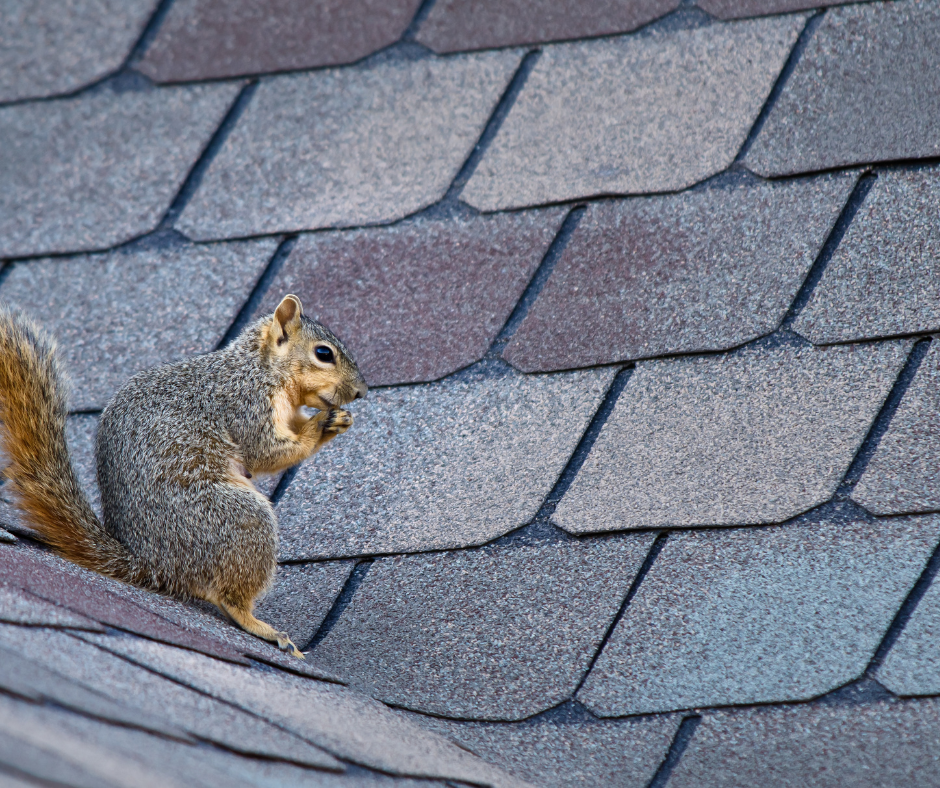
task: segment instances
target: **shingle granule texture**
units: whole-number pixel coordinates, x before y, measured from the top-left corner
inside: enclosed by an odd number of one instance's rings
[[[553,522],[573,533],[662,526],[737,525],[780,522],[827,501],[834,493],[900,371],[911,345],[906,341],[876,345],[842,346],[822,350],[803,346],[750,346],[731,355],[639,363],[580,471],[553,515]]]
[[[276,509],[280,521],[282,561],[464,547],[489,541],[531,521],[550,492],[608,389],[615,371],[607,369],[528,378],[513,374],[495,378],[479,377],[428,385],[375,391],[354,407],[356,422],[350,432],[333,441],[314,461],[304,464]]]
[[[309,314],[331,328],[350,349],[370,386],[435,380],[479,360],[493,342],[540,263],[564,217],[564,210],[553,209],[463,220],[433,221],[420,219],[390,227],[302,236],[270,285],[258,313],[273,312],[284,293],[299,295]]]
[[[139,371],[213,350],[234,320],[277,247],[274,239],[257,241],[202,245],[179,244],[166,247],[39,260],[15,264],[0,287],[0,303],[23,311],[57,338],[64,365],[72,381],[71,409],[102,408],[122,384]]]
[[[876,450],[852,494],[854,500],[876,515],[940,510],[940,345],[934,341],[929,352],[923,359],[915,377],[903,398]]]
[[[799,60],[782,93],[745,160],[746,166],[763,176],[777,176],[839,167],[868,162],[940,156],[940,5],[932,0],[912,0],[905,2],[856,4],[828,11]]]
[[[440,59],[422,59],[272,78],[261,84],[232,133],[210,165],[200,186],[176,225],[181,231],[198,240],[306,229],[388,222],[405,216],[441,199],[478,139],[519,62],[520,53],[507,51]]]
[[[873,523],[832,523],[753,530],[687,532],[671,536],[630,603],[577,696],[579,700],[600,716],[622,716],[696,707],[803,700],[828,692],[862,675],[896,613],[923,570],[940,537],[940,517],[928,516]]]
[[[214,85],[118,93],[106,90],[78,99],[33,103],[0,108],[0,254],[2,258],[48,253],[104,249],[154,230],[237,94],[238,85]]]
[[[774,330],[780,323],[837,218],[855,179],[841,177],[698,191],[680,195],[591,204],[568,243],[551,276],[506,349],[503,357],[525,372],[555,370],[673,353],[728,349]]]
[[[354,562],[350,561],[329,562],[283,565],[278,566],[274,584],[271,590],[256,606],[255,615],[280,630],[288,632],[293,640],[302,650],[312,638],[327,615],[353,569]]]
[[[439,53],[605,35],[630,31],[672,11],[680,4],[680,0],[640,0],[627,3],[614,0],[489,0],[440,0],[434,3],[417,36],[418,41]]]
[[[935,579],[917,605],[912,615],[876,673],[877,680],[891,691],[899,695],[934,695],[940,693],[940,653],[936,647],[940,636],[940,584]]]
[[[926,171],[881,173],[835,252],[809,302],[794,322],[792,328],[816,343],[841,342],[940,329],[940,267],[936,264],[940,255],[940,173],[932,169]]]
[[[620,788],[645,788],[665,756],[681,720],[678,715],[604,721],[567,714],[549,719],[542,717],[516,724],[461,722],[432,717],[409,715],[417,724],[435,731],[508,771],[544,788],[582,788],[586,786],[616,786]]]
[[[90,619],[46,601],[22,589],[0,583],[0,621],[35,627],[61,627],[104,632],[104,627]]]
[[[138,68],[157,82],[194,80],[350,63],[396,41],[411,22],[420,0],[266,0],[263,4],[246,0],[177,0],[172,6]]]
[[[711,715],[703,720],[669,781],[670,788],[751,788],[758,785],[768,788],[886,788],[894,786],[940,787],[940,773],[937,769],[937,753],[940,741],[940,704],[935,699],[916,703],[876,703],[869,705],[798,706]]]
[[[0,24],[0,101],[5,102],[68,93],[105,76],[120,67],[138,38],[157,4],[157,0],[84,0],[80,2],[63,2],[59,0],[4,0]]]
[[[770,91],[804,22],[801,16],[729,24],[668,33],[659,32],[604,41],[546,46],[498,133],[460,196],[465,202],[486,211],[567,200],[598,194],[631,194],[680,190],[724,170],[733,160]]]
[[[441,737],[417,726],[382,704],[348,688],[286,674],[251,670],[220,662],[192,652],[138,639],[83,635],[85,639],[169,678],[262,717],[341,758],[391,774],[449,779],[483,785],[500,784],[508,775]]]
[[[846,0],[696,0],[695,4],[710,14],[720,19],[732,19],[775,14],[782,14],[840,4]]]
[[[525,718],[559,704],[574,692],[616,614],[654,539],[651,533],[585,542],[571,541],[387,559],[374,563],[340,618],[313,653],[323,663],[387,703],[437,715],[467,719],[511,720]],[[550,576],[539,570],[550,565]]]

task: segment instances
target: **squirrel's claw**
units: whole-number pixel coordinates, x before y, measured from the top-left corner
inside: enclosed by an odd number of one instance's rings
[[[295,657],[302,659],[306,659],[304,653],[300,651],[290,639],[286,632],[277,632],[277,644],[280,650],[284,651]]]

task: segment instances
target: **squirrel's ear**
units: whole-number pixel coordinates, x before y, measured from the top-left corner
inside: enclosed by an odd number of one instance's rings
[[[302,304],[297,296],[290,294],[285,296],[275,311],[274,318],[271,329],[271,337],[279,344],[298,329],[303,311]]]

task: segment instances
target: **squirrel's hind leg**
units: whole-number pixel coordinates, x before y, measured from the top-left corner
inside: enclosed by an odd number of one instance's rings
[[[267,641],[276,642],[280,649],[289,653],[293,656],[303,659],[304,655],[290,639],[287,632],[278,631],[270,625],[258,619],[253,615],[251,603],[238,603],[221,599],[214,599],[214,603],[228,614],[240,627],[249,633]]]

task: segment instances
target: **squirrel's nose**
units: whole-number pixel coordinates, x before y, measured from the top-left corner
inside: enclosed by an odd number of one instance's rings
[[[366,394],[368,389],[365,384],[361,384],[357,389],[354,399],[364,398]]]

